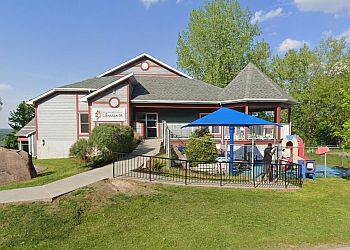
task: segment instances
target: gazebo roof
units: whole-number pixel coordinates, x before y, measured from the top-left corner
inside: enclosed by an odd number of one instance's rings
[[[249,63],[223,90],[220,95],[220,100],[236,100],[238,99],[250,101],[276,100],[280,99],[285,101],[291,104],[296,104],[297,102],[294,98],[288,95],[280,86],[275,83],[265,74],[252,63]]]

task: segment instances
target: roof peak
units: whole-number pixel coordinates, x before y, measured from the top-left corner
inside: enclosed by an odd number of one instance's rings
[[[192,79],[192,77],[182,72],[163,62],[156,58],[145,52],[143,52],[143,53],[125,62],[118,65],[111,69],[110,69],[99,75],[96,77],[103,77],[107,75],[112,72],[122,68],[144,57],[145,57],[171,71],[175,73],[180,76],[187,78]]]
[[[265,99],[287,99],[292,103],[296,103],[296,100],[288,95],[285,91],[263,72],[253,63],[249,62],[237,75],[223,90],[220,95],[220,99],[226,99],[230,100],[235,99],[249,98],[256,99],[262,98]]]

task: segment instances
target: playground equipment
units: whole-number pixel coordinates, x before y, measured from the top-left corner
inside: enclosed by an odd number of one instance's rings
[[[308,176],[312,177],[315,182],[316,178],[316,164],[315,160],[311,160],[307,157],[304,154],[304,148],[305,146],[303,141],[302,138],[297,135],[292,135],[288,136],[285,136],[282,140],[281,144],[282,152],[282,159],[283,159],[289,162],[292,162],[301,166],[301,173],[304,179]]]

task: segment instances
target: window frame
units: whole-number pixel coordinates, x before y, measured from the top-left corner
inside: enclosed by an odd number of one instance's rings
[[[80,112],[79,115],[79,134],[82,135],[89,135],[90,133],[90,129],[89,114],[88,112]],[[83,115],[87,115],[87,123],[82,123],[82,119],[81,116]],[[86,132],[82,132],[82,125],[88,125],[88,131]]]

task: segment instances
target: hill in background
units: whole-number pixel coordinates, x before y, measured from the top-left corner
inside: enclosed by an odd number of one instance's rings
[[[0,129],[0,146],[3,146],[3,141],[8,134],[12,132],[12,129]]]

